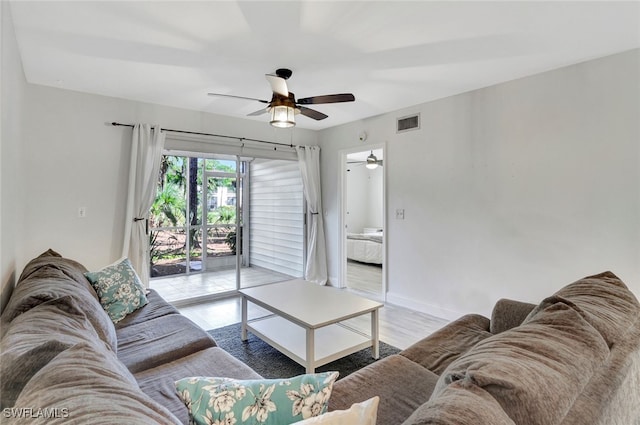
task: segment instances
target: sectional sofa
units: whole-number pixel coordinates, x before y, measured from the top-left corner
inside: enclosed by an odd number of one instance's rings
[[[214,340],[203,330],[184,316],[152,290],[146,295],[148,303],[114,324],[101,305],[95,291],[85,276],[85,267],[52,251],[47,251],[26,266],[0,318],[1,341],[0,346],[0,395],[3,411],[0,420],[12,418],[12,423],[141,424],[189,424],[188,410],[176,392],[174,381],[191,376],[222,376],[240,379],[261,378],[258,374],[217,346]],[[34,411],[8,410],[14,407],[35,409]]]
[[[474,314],[464,316],[396,355],[390,356],[335,382],[329,401],[329,410],[344,410],[379,397],[377,425],[455,424],[528,425],[640,425],[640,303],[616,276],[608,272],[576,281],[536,305],[500,299],[489,318]],[[147,292],[145,304],[131,312],[119,315],[116,322],[107,314],[95,289],[86,277],[87,268],[50,250],[30,262],[25,268],[0,318],[0,395],[2,411],[0,423],[93,424],[189,424],[189,411],[175,389],[175,381],[194,376],[260,379],[258,374],[217,346],[213,339],[153,291]]]
[[[329,405],[329,409],[340,409],[374,396],[380,396],[377,425],[482,425],[640,425],[640,306],[636,298],[619,278],[609,271],[571,283],[536,305],[507,300],[497,301],[490,318],[475,314],[463,316],[398,354],[383,359],[344,378],[336,383]]]

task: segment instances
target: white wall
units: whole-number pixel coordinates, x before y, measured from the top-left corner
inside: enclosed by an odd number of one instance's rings
[[[368,218],[366,227],[383,228],[384,225],[383,220],[384,204],[383,200],[384,190],[383,181],[384,175],[383,168],[379,166],[373,170],[369,170],[367,181],[368,203]]]
[[[166,128],[179,129],[277,141],[282,135],[289,142],[291,134],[276,133],[266,123],[220,116],[209,114],[28,84],[25,93],[26,109],[22,145],[25,155],[18,168],[25,170],[24,177],[27,196],[20,210],[26,224],[24,234],[20,237],[18,268],[23,267],[26,262],[48,248],[52,248],[65,256],[76,259],[90,269],[98,268],[118,259],[121,253],[129,161],[130,128],[106,125],[110,122],[132,123],[139,122],[157,123]],[[316,144],[317,133],[297,128],[293,134],[293,143]],[[77,211],[80,206],[87,207],[87,218],[77,218]]]
[[[338,250],[339,184],[337,172],[340,150],[362,145],[356,135],[364,129],[369,135],[366,145],[386,142],[385,161],[387,183],[388,301],[453,318],[464,312],[488,313],[498,297],[507,297],[536,302],[563,286],[586,275],[612,269],[640,296],[640,51],[635,50],[444,99],[327,130],[321,131],[323,198],[331,280],[338,276]],[[420,112],[421,130],[395,134],[395,118]],[[405,208],[405,220],[396,220],[393,210]]]
[[[346,189],[347,193],[346,200],[347,214],[346,219],[347,231],[351,233],[362,233],[364,227],[383,227],[382,217],[383,215],[383,202],[382,198],[383,192],[382,168],[378,167],[372,170],[368,169],[363,165],[357,166],[350,164],[346,168],[351,171],[346,172]]]
[[[19,162],[21,155],[22,120],[24,105],[23,97],[26,83],[17,48],[13,25],[10,15],[11,10],[7,1],[0,3],[1,37],[0,113],[1,117],[0,146],[0,303],[0,310],[4,307],[19,273],[16,262],[17,254],[16,249],[21,237],[21,211],[19,207],[23,198],[23,182],[19,175]]]
[[[346,212],[345,223],[347,227],[347,232],[354,233],[362,233],[364,227],[367,226],[368,218],[368,206],[367,169],[363,166],[359,166],[347,165],[348,172],[345,174],[346,182]]]

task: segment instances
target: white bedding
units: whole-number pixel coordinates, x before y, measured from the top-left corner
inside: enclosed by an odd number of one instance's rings
[[[368,263],[377,264],[382,264],[382,233],[370,234],[350,234],[347,235],[347,259]]]

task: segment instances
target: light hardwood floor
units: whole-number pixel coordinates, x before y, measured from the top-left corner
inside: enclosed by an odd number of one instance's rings
[[[423,338],[445,325],[449,321],[422,312],[418,312],[390,304],[386,304],[380,311],[379,321],[380,337],[382,341],[398,348],[403,349]],[[241,322],[241,302],[239,297],[231,297],[219,300],[179,307],[180,312],[206,330],[217,328]],[[366,315],[345,321],[345,324],[362,332],[370,333],[370,315]],[[248,314],[250,319],[266,315],[268,312],[261,308],[250,304]]]
[[[377,299],[382,298],[382,266],[380,265],[369,264],[348,260],[347,263],[347,280],[346,284],[348,288],[373,297]]]

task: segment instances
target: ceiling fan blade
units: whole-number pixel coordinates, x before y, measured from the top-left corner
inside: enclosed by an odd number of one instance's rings
[[[347,161],[347,164],[365,164],[367,163],[366,159],[365,161]],[[383,160],[379,160],[375,161],[378,165],[382,166],[383,164]]]
[[[224,94],[212,93],[208,93],[209,96],[217,96],[233,98],[256,101],[267,104],[269,103],[269,101],[253,98],[240,96]]]
[[[266,74],[265,76],[271,86],[272,91],[285,97],[289,97],[289,93],[285,79],[276,75]]]
[[[316,96],[298,99],[297,103],[305,105],[310,104],[318,104],[333,103],[348,102],[355,101],[354,95],[350,93],[345,93],[341,94],[334,94],[330,95]]]
[[[301,114],[313,119],[318,120],[322,120],[329,117],[325,114],[315,110],[300,106],[299,105],[300,112]]]
[[[258,116],[264,114],[268,112],[268,108],[264,108],[259,110],[258,110],[249,114],[246,115],[248,116]]]

